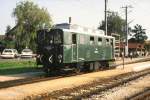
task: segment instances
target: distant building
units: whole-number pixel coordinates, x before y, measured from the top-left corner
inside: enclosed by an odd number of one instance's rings
[[[129,41],[128,46],[128,51],[130,55],[131,51],[134,55],[135,56],[143,56],[145,51],[145,47],[144,49],[145,44],[143,43],[144,44],[138,43],[130,43]],[[120,54],[123,52],[124,46],[125,45],[122,41],[120,44]]]
[[[128,45],[129,51],[134,50],[144,50],[144,42],[143,44],[139,43],[128,43]],[[120,43],[120,47],[121,49],[125,47],[124,46],[123,43]]]
[[[5,37],[5,35],[0,35],[0,40],[3,40]]]
[[[149,52],[150,55],[150,40],[146,40],[145,43],[145,48],[147,52]]]
[[[150,46],[150,40],[146,40],[145,43],[145,44],[149,44]]]

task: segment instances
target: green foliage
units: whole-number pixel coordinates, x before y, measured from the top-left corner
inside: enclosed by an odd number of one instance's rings
[[[5,43],[6,48],[15,48],[15,43],[13,35],[13,32],[10,30],[12,30],[10,25],[8,25],[7,27],[6,25],[6,30],[5,37],[3,41],[4,45]]]
[[[11,68],[24,67],[34,67],[36,65],[36,61],[31,59],[26,59],[28,60],[24,59],[26,60],[22,59],[14,59],[7,61],[9,60],[3,59],[0,61],[0,69]]]
[[[145,50],[149,51],[150,53],[150,44],[145,44],[144,46]]]
[[[15,41],[13,40],[8,40],[6,39],[2,42],[5,44],[6,48],[15,48]]]
[[[0,40],[0,55],[5,47],[4,40]]]
[[[111,35],[111,33],[116,33],[121,35],[122,36],[123,36],[125,23],[125,19],[124,21],[119,15],[114,12],[113,12],[110,14],[109,15],[107,18],[108,20],[108,26],[107,24],[108,30],[108,35]],[[100,29],[105,30],[105,21],[102,21],[99,27],[97,28]]]
[[[50,16],[47,10],[47,9],[37,7],[39,6],[30,1],[22,1],[20,2],[19,2],[13,12],[13,16],[14,16],[16,20],[16,24],[17,24],[15,29],[14,31],[16,39],[16,45],[17,49],[21,49],[27,47],[25,46],[30,47],[32,48],[30,49],[35,49],[36,41],[36,31],[42,28],[48,27],[49,29],[52,25],[52,21]],[[34,45],[34,47],[29,46],[31,45]]]
[[[8,34],[11,29],[11,26],[9,25],[7,26],[6,27],[6,36],[10,35]]]
[[[23,60],[19,59],[21,60],[16,59],[12,59],[12,60],[7,61],[9,60],[1,60],[0,63],[0,75],[5,75],[16,74],[29,72],[33,72],[38,71],[36,64],[36,61],[34,60]]]
[[[134,34],[132,38],[130,39],[133,40],[138,43],[144,43],[145,41],[146,39],[147,41],[147,37],[148,38],[146,34],[145,29],[143,29],[141,25],[137,24],[134,26],[134,29],[132,31]]]

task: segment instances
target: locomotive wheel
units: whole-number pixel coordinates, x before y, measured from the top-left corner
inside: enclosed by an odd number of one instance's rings
[[[93,62],[89,64],[89,71],[98,71],[99,69],[100,63],[98,62]]]
[[[91,64],[87,63],[83,66],[85,66],[84,70],[86,71],[84,72],[89,72],[90,70],[90,65]]]
[[[50,65],[45,64],[43,67],[43,71],[48,75],[52,74],[54,71],[55,70],[51,67],[48,66]]]
[[[94,62],[93,71],[98,71],[100,68],[100,63],[98,62]]]
[[[76,65],[75,72],[78,73],[82,72],[83,71],[83,67],[82,64],[78,63]]]
[[[50,69],[45,65],[43,67],[43,71],[47,74],[51,73],[50,72]]]
[[[43,69],[46,74],[46,75],[50,76],[48,75],[54,75],[52,76],[57,75],[58,71],[58,69],[57,68],[45,66],[44,68],[43,66]]]
[[[103,69],[109,69],[109,62],[107,61],[103,61],[105,62],[101,62],[102,68]]]
[[[86,66],[85,69],[85,71],[90,72],[94,71],[94,63],[88,63],[84,66]]]
[[[94,71],[94,63],[90,63],[89,67],[89,71]]]
[[[106,62],[106,69],[109,69],[109,62]]]

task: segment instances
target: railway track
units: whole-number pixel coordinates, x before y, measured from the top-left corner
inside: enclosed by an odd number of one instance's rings
[[[51,93],[41,94],[36,97],[37,96],[28,97],[24,99],[27,99],[59,99],[80,99],[88,97],[93,94],[97,93],[98,92],[104,91],[111,88],[115,87],[122,84],[127,83],[127,82],[135,79],[145,75],[148,74],[150,74],[150,70],[144,70],[146,71],[136,72],[132,72],[124,74],[114,77],[108,78],[97,80],[92,83],[83,86],[72,88],[74,89],[67,89],[59,91],[55,91]],[[13,82],[8,81],[6,84],[6,82],[2,83],[1,81],[0,85],[0,89],[8,88],[9,87],[21,85],[26,84],[30,84],[36,82],[46,81],[61,78],[68,77],[77,75],[78,74],[73,73],[69,74],[63,73],[62,74],[58,76],[54,75],[49,77],[42,76],[37,78],[32,78],[25,80],[23,79],[19,81],[17,80],[13,81]],[[86,73],[79,73],[78,75],[84,74]],[[15,82],[16,81],[16,84]]]
[[[54,73],[50,75],[46,76],[48,75],[42,75],[37,77],[29,78],[22,79],[12,80],[8,81],[0,82],[0,89],[2,89],[16,86],[28,84],[39,82],[43,81],[47,81],[61,78],[69,77],[73,76],[80,75],[88,73],[91,73],[89,72],[82,72],[78,73],[70,72],[57,72],[55,73]]]
[[[69,100],[77,100],[75,99],[79,100],[90,97],[91,95],[99,93],[115,87],[117,87],[124,84],[136,79],[137,79],[143,76],[148,75],[150,74],[150,70],[143,70],[145,71],[130,73],[125,74],[115,77],[106,79],[98,80],[97,82],[93,82],[93,83],[78,87],[76,87],[72,89],[65,89],[46,94],[43,94],[39,97],[35,97],[31,99],[52,99]],[[138,96],[139,97],[137,98],[142,98],[144,96],[148,96],[150,95],[149,91],[150,92],[148,88],[148,92],[143,92],[143,95],[137,96],[140,94],[138,94],[136,95],[132,97],[132,98],[135,97],[134,98]],[[132,99],[135,100],[140,100],[138,99]],[[131,98],[126,99],[128,100],[128,99],[130,100]]]
[[[80,75],[88,73],[91,73],[89,72],[85,72],[75,73],[72,71],[60,71],[56,72],[51,73],[53,74],[48,75],[44,74],[46,75],[43,75],[36,77],[22,79],[12,80],[8,81],[0,82],[0,89],[9,88],[10,87],[17,86],[21,85],[34,83],[43,81],[47,81],[51,80],[56,79],[67,77],[75,76],[76,75]],[[114,65],[113,66],[114,68]]]
[[[76,75],[80,75],[85,74],[90,72],[87,72],[75,73],[71,71],[72,72],[67,71],[67,72],[62,71],[64,72],[55,72],[51,75],[47,76],[45,75],[37,77],[29,78],[22,79],[12,80],[8,81],[0,82],[0,89],[9,88],[10,87],[17,86],[21,85],[34,83],[38,82],[51,80],[56,79],[67,77],[75,76]],[[133,62],[129,62],[129,63],[128,62],[124,64],[128,64],[134,63],[141,62],[145,61],[145,62],[150,60],[149,58],[144,60],[138,61],[138,60]],[[119,64],[117,65],[112,65],[112,67],[116,67],[117,66],[121,64]]]
[[[22,79],[12,80],[8,81],[0,82],[0,89],[9,88],[10,87],[22,85],[34,83],[43,81],[47,81],[61,78],[74,76],[77,75],[81,75],[86,73],[87,72],[82,73],[78,73],[66,72],[56,72],[50,75],[45,75],[37,77],[29,78]]]
[[[145,90],[141,92],[131,96],[125,99],[130,100],[150,100],[150,88],[146,89]]]

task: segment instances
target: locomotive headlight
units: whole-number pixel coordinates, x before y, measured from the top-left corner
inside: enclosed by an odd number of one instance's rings
[[[58,55],[58,60],[60,64],[62,61],[62,55],[60,55],[62,54]]]

